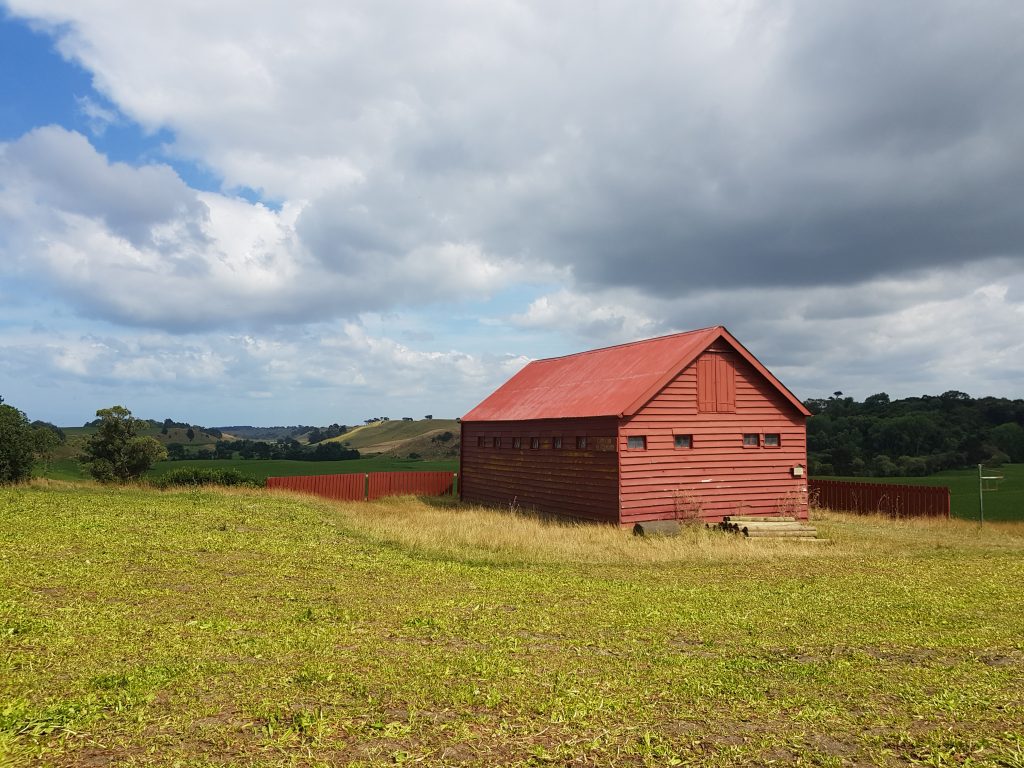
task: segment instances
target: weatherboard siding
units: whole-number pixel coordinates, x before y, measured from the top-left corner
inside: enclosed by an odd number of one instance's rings
[[[617,419],[608,417],[588,419],[563,419],[493,422],[462,422],[460,489],[463,501],[506,508],[516,507],[577,518],[614,523],[618,521],[618,465],[615,443],[617,435]],[[576,449],[576,437],[587,437],[588,447],[584,450]],[[552,448],[554,437],[562,437],[562,448]],[[539,438],[540,448],[530,448],[530,438]],[[521,438],[521,448],[512,448],[513,438]],[[493,447],[493,438],[501,438],[501,448]],[[478,446],[479,437],[485,440],[486,446]]]
[[[782,511],[806,517],[806,479],[792,477],[792,467],[806,464],[805,419],[770,382],[736,352],[707,352],[682,371],[633,417],[623,419],[618,432],[621,524],[695,513],[704,519],[717,520],[727,514],[770,514]],[[735,369],[735,411],[713,412],[698,407],[698,374],[708,369],[710,357],[728,360]],[[692,434],[693,448],[674,448],[675,434]],[[743,447],[743,434],[758,433],[763,444],[755,448]],[[646,436],[647,449],[628,449],[629,436]],[[780,447],[764,447],[764,434],[780,434]]]

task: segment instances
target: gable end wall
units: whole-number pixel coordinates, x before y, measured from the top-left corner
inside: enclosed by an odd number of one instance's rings
[[[707,413],[698,411],[697,374],[700,357],[687,367],[634,416],[621,420],[618,441],[620,485],[621,525],[631,525],[638,521],[695,515],[714,522],[729,514],[791,514],[807,518],[806,478],[793,478],[791,470],[796,464],[806,466],[806,420],[780,392],[735,351],[724,353],[736,368],[736,413]],[[743,448],[743,433],[776,433],[781,435],[781,447]],[[644,435],[648,441],[646,450],[628,450],[627,441],[630,436]],[[674,448],[674,434],[693,434],[693,448]]]

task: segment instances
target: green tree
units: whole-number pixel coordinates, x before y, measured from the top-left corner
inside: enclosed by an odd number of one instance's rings
[[[5,484],[21,482],[30,479],[34,457],[35,441],[33,432],[24,413],[12,406],[4,404],[0,397],[0,484]]]
[[[61,442],[57,432],[45,426],[32,428],[32,434],[34,446],[34,456],[43,466],[44,472],[48,470],[53,457],[54,453]]]
[[[195,437],[195,432],[193,428],[189,426],[186,432],[186,436],[191,443]]]
[[[135,419],[127,408],[120,405],[98,410],[99,424],[96,433],[90,437],[85,446],[83,463],[87,466],[92,476],[101,482],[127,482],[141,477],[154,463],[167,457],[167,450],[155,439],[138,435],[138,431],[147,423],[143,420]]]
[[[1007,456],[1009,461],[1016,462],[1024,462],[1024,428],[1014,422],[1009,422],[993,428],[989,431],[989,437],[993,445]]]

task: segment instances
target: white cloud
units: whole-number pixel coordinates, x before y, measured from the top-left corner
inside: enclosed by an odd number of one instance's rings
[[[634,291],[604,292],[583,294],[564,289],[554,293],[541,296],[531,302],[524,313],[512,316],[511,323],[526,328],[541,328],[571,333],[584,340],[599,340],[606,344],[622,342],[655,335],[664,330],[664,325],[651,314],[650,299]]]
[[[904,280],[884,279],[841,288],[825,287],[707,291],[698,296],[663,300],[619,290],[612,296],[561,291],[536,299],[523,314],[510,318],[514,324],[573,333],[579,349],[722,323],[801,397],[824,396],[837,389],[861,398],[883,389],[897,397],[957,389],[977,395],[1018,392],[1024,369],[1024,268],[1012,262],[994,261],[980,269],[932,270]]]
[[[499,261],[471,243],[406,239],[387,249],[351,250],[342,262],[327,256],[334,244],[325,244],[325,253],[312,254],[298,227],[306,206],[287,202],[280,211],[225,195],[191,190],[166,166],[133,167],[106,161],[79,135],[54,127],[35,130],[16,142],[0,146],[0,218],[5,230],[0,246],[8,264],[48,282],[82,313],[122,323],[179,331],[277,322],[304,323],[399,305],[419,305],[466,295],[485,295],[524,275],[521,264]]]

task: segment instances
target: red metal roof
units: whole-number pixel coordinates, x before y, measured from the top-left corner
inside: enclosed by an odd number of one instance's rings
[[[634,414],[680,372],[718,339],[726,340],[763,375],[805,416],[811,415],[798,399],[787,389],[722,326],[717,326],[559,357],[531,362],[463,417],[463,421],[514,421],[540,419],[610,416],[620,417]]]

